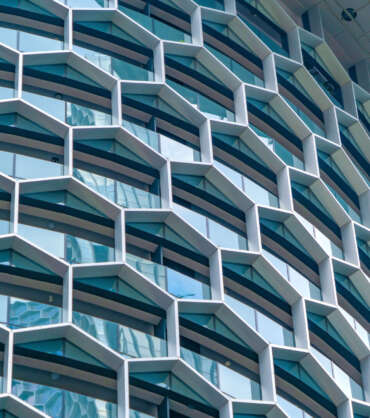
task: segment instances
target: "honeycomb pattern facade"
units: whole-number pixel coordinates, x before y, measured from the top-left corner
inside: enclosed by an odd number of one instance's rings
[[[198,418],[287,417],[370,417],[369,292],[370,251],[369,158],[370,95],[345,71],[320,34],[320,13],[317,7],[302,15],[303,27],[298,26],[276,0],[0,0],[0,368],[1,372],[0,417]]]

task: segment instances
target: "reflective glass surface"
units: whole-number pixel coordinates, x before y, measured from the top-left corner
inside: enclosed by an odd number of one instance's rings
[[[233,398],[248,399],[261,399],[260,384],[252,380],[228,367],[227,367],[222,364],[185,348],[181,348],[181,357],[204,377],[216,386],[222,391]]]
[[[210,296],[210,286],[182,273],[167,267],[139,257],[135,256],[131,254],[127,254],[127,262],[146,277],[154,282],[159,286],[169,291],[170,293],[179,298],[190,299],[208,299]]]
[[[29,403],[41,411],[55,418],[77,418],[86,416],[96,418],[117,418],[117,407],[115,404],[76,393],[52,387],[19,380],[13,380],[12,389],[13,394],[20,397],[22,400]]]
[[[167,344],[165,340],[159,338],[125,326],[100,318],[78,312],[74,312],[73,317],[73,322],[85,331],[109,347],[117,351],[125,357],[128,358],[151,357],[163,357],[167,355]]]
[[[268,341],[273,344],[289,346],[295,346],[294,337],[293,332],[289,330],[267,316],[253,308],[231,296],[225,294],[225,302],[239,314],[245,321]]]
[[[19,234],[26,239],[30,241],[37,246],[48,252],[73,264],[114,261],[114,249],[101,244],[97,243],[49,229],[40,228],[23,224],[19,224]]]

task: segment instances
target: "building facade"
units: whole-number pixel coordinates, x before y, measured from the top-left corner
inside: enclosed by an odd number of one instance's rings
[[[297,20],[285,1],[254,0],[0,0],[0,377],[1,381],[0,412],[1,417],[106,418],[208,418],[287,417],[364,418],[370,416],[369,302],[370,228],[370,100],[367,63],[353,64],[347,72],[324,38],[325,24],[318,6],[306,10]],[[344,17],[356,18],[347,7]]]

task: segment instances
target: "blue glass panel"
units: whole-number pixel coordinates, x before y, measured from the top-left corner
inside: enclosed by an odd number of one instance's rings
[[[74,8],[91,8],[108,7],[109,5],[109,0],[65,0],[66,5],[67,5]]]
[[[210,298],[210,287],[208,284],[204,283],[177,271],[161,265],[128,253],[126,256],[128,263],[146,277],[153,281],[162,288],[167,290],[175,296],[179,298],[192,299],[206,299]]]
[[[65,418],[64,410],[69,411],[69,418],[77,418],[85,416],[95,418],[99,418],[103,416],[107,418],[117,418],[117,405],[99,399],[95,399],[87,396],[39,384],[27,382],[19,380],[13,380],[12,393],[41,411],[55,418]]]
[[[125,208],[160,208],[161,206],[160,196],[154,194],[130,185],[93,173],[84,170],[74,169],[74,176],[79,180],[103,196]]]
[[[124,80],[131,80],[154,81],[154,72],[150,69],[139,66],[132,62],[122,60],[94,50],[75,45],[72,47],[76,52],[94,64],[118,78]]]
[[[269,136],[264,132],[251,123],[249,123],[251,128],[267,146],[281,158],[286,164],[299,169],[304,170],[304,162],[294,154],[287,149],[287,148],[277,141]]]
[[[262,3],[252,0],[237,0],[237,12],[240,17],[265,44],[273,51],[284,56],[289,56],[289,49],[287,35],[281,28],[279,24],[266,9]]]
[[[114,249],[101,244],[76,237],[52,230],[45,229],[23,224],[19,224],[19,234],[46,251],[51,253],[57,257],[64,258],[70,263],[75,264],[97,262],[101,262],[114,261]]]
[[[220,363],[182,347],[181,350],[181,357],[208,380],[229,396],[242,399],[261,399],[260,386],[258,382],[256,382]]]
[[[179,29],[172,24],[158,20],[153,17],[148,16],[142,13],[125,6],[129,1],[120,1],[119,9],[126,14],[142,25],[147,29],[159,37],[163,39],[180,42],[191,42],[192,38],[190,33],[187,33]]]
[[[125,357],[128,358],[151,357],[163,357],[167,356],[167,342],[162,339],[122,325],[120,324],[78,312],[73,312],[73,322],[94,337],[109,347],[117,351]]]
[[[223,0],[195,0],[196,3],[201,6],[206,7],[207,7],[219,10],[224,10],[224,7]]]
[[[62,311],[60,307],[45,304],[3,295],[0,295],[0,323],[2,323],[13,329],[24,328],[54,324],[60,322],[62,317]]]
[[[235,121],[235,114],[221,105],[205,96],[193,89],[186,86],[180,84],[176,82],[171,79],[167,79],[166,82],[180,94],[186,98],[189,102],[195,105],[208,117],[223,120]]]
[[[12,48],[17,49],[22,52],[31,52],[54,51],[63,49],[63,42],[60,40],[45,36],[45,32],[43,35],[35,33],[31,33],[6,27],[1,27],[1,21],[0,24],[0,38],[3,43]],[[34,28],[33,32],[37,32]]]

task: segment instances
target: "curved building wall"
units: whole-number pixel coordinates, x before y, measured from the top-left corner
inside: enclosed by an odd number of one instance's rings
[[[320,17],[317,8],[301,17],[305,28],[298,27],[276,0],[0,0],[0,384],[0,415],[6,417],[193,418],[292,417],[366,417],[370,415],[369,303],[370,239],[369,142],[370,94],[352,80],[318,32]]]

